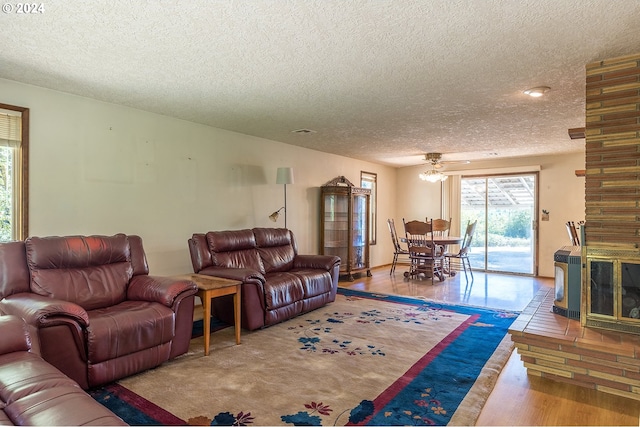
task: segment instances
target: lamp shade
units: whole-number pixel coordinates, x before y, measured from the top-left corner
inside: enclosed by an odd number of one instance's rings
[[[289,167],[280,167],[277,169],[277,173],[276,184],[294,184],[293,168]]]
[[[274,222],[276,222],[278,219],[280,215],[280,211],[284,210],[285,208],[286,207],[282,207],[270,215],[269,214],[269,219]],[[285,213],[286,215],[286,211],[285,209]]]

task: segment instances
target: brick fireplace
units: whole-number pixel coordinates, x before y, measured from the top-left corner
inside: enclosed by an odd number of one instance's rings
[[[589,64],[586,68],[586,119],[585,132],[586,138],[585,219],[583,261],[582,324],[588,326],[640,333],[640,120],[640,54]]]
[[[640,400],[640,54],[591,63],[586,66],[586,104],[585,127],[586,146],[585,167],[585,225],[581,259],[582,263],[581,307],[580,322],[552,313],[553,293],[541,295],[522,314],[510,329],[511,337],[530,375],[537,375]]]

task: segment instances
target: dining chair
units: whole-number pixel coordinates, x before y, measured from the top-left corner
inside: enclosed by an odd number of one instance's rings
[[[398,237],[397,232],[394,221],[394,219],[388,219],[387,222],[393,244],[394,244],[394,256],[390,272],[390,275],[393,275],[400,256],[407,256],[406,262],[409,263],[409,250],[402,247],[402,246]]]
[[[469,221],[465,231],[465,234],[459,250],[457,253],[450,253],[448,252],[444,254],[448,268],[450,277],[455,274],[453,270],[451,261],[455,259],[457,263],[462,265],[465,275],[468,281],[467,270],[467,265],[473,281],[473,275],[468,254],[469,254],[470,247],[477,223],[477,220],[473,222]]]
[[[432,232],[437,236],[448,236],[451,225],[451,218],[447,220],[439,218],[437,219],[432,219]]]
[[[433,285],[436,275],[442,281],[444,280],[443,265],[445,260],[443,246],[435,244],[433,240],[432,226],[432,222],[426,222],[414,220],[407,222],[403,219],[405,233],[408,246],[410,262],[410,270],[404,273],[405,278],[425,276],[429,275]]]

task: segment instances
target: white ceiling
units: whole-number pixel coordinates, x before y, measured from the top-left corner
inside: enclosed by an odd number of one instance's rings
[[[40,13],[20,14],[15,9],[0,15],[0,77],[84,96],[282,142],[369,161],[397,166],[421,164],[425,152],[443,152],[445,160],[498,158],[581,151],[585,140],[569,140],[567,129],[584,126],[585,64],[640,52],[640,0],[252,0],[238,1],[220,0],[96,0],[90,1],[46,0]],[[541,84],[552,88],[544,98],[531,99],[521,91]],[[316,133],[298,134],[290,131],[308,128]]]

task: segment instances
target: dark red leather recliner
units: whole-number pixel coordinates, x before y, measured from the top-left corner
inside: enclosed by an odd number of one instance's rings
[[[242,327],[252,330],[272,325],[318,308],[335,300],[341,259],[337,256],[323,255],[299,255],[295,238],[291,230],[280,228],[255,228],[241,230],[215,231],[194,234],[188,241],[193,268],[195,273],[238,280],[243,282],[241,295],[242,307]],[[216,316],[229,323],[233,323],[233,306],[230,298],[220,297],[212,300],[212,306]]]
[[[22,242],[0,243],[0,312],[21,317],[29,326],[34,342],[34,348],[43,358],[86,389],[107,383],[157,366],[170,359],[187,352],[192,331],[194,299],[198,287],[191,281],[179,281],[166,277],[150,276],[141,238],[137,236],[119,234],[110,236],[31,237]]]

